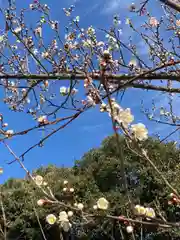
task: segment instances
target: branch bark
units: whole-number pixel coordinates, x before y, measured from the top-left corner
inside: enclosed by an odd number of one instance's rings
[[[173,9],[179,12],[180,12],[180,4],[179,0],[177,1],[173,0],[175,1],[169,0],[160,0],[160,2],[161,2]]]
[[[0,79],[25,79],[44,80],[69,80],[67,79],[71,80],[75,79],[80,80],[84,80],[88,74],[63,73],[59,74],[0,74]],[[179,74],[172,74],[159,73],[155,74],[144,74],[141,78],[141,74],[138,79],[145,80],[166,80],[164,79],[179,81],[180,83],[180,78]],[[137,75],[115,74],[109,74],[105,76],[107,79],[118,80],[129,80],[135,77],[138,77],[138,73]],[[95,80],[101,80],[101,75],[98,73],[89,73],[88,75]]]

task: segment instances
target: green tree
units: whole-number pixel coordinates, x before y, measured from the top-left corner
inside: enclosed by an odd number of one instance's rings
[[[75,193],[71,201],[83,202],[88,211],[93,212],[92,207],[96,202],[98,198],[104,196],[110,203],[111,208],[107,212],[115,216],[124,215],[134,218],[133,211],[130,211],[129,204],[133,206],[137,204],[154,208],[159,219],[164,218],[170,222],[176,222],[180,221],[180,212],[178,207],[173,205],[168,205],[168,199],[169,191],[159,175],[158,176],[147,162],[134,154],[126,146],[124,138],[119,137],[123,152],[130,203],[124,187],[120,161],[118,156],[115,137],[112,136],[105,139],[99,148],[91,150],[84,155],[81,160],[76,161],[73,168],[58,168],[52,165],[36,170],[32,175],[42,175],[57,198],[65,203],[71,199],[65,199],[63,190],[63,180],[68,179],[69,183],[75,188]],[[40,207],[36,204],[37,200],[44,197],[41,191],[35,187],[32,182],[27,179],[9,179],[2,187],[4,206],[6,210],[6,216],[9,223],[8,232],[9,239],[14,239],[19,236],[23,239],[43,239],[39,226],[37,217],[33,208],[34,204],[39,219],[47,239],[59,239],[60,232],[58,226],[49,227],[45,220],[47,214],[52,213],[58,214],[60,210],[68,210],[56,205]],[[150,152],[151,157],[156,165],[176,189],[180,191],[180,186],[178,180],[180,166],[178,161],[180,152],[175,146],[173,142],[165,144],[160,143],[159,140],[152,139],[148,139],[144,144]],[[121,239],[122,232],[125,239],[129,239],[129,235],[126,231],[126,226],[123,222],[103,217],[94,218],[93,222],[83,226],[79,225],[72,227],[71,235],[76,239]],[[164,230],[155,226],[143,225],[143,232],[144,239],[178,239],[179,233],[172,228]],[[140,237],[141,224],[134,224],[134,233],[137,238]],[[74,218],[78,222],[80,217],[75,214]]]

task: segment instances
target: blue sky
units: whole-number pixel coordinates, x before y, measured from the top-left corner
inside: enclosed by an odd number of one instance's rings
[[[31,171],[36,168],[50,164],[69,166],[73,165],[74,160],[79,159],[87,151],[94,147],[98,147],[103,139],[112,133],[111,121],[105,113],[99,113],[98,108],[94,108],[84,113],[66,128],[59,132],[48,140],[43,148],[36,148],[27,155],[25,162],[25,166]],[[107,28],[112,22],[113,14],[118,13],[123,23],[123,33],[122,38],[125,40],[131,34],[134,40],[136,36],[132,34],[126,25],[124,25],[125,20],[129,13],[127,9],[130,2],[132,1],[126,0],[93,0],[89,1],[85,0],[60,0],[47,0],[42,2],[46,3],[50,6],[52,14],[54,20],[59,20],[63,30],[64,22],[68,20],[63,16],[62,7],[69,7],[70,4],[76,4],[76,15],[80,15],[80,23],[82,27],[87,27],[91,25],[97,28]],[[152,98],[156,98],[159,102],[159,106],[162,104],[167,103],[164,97],[160,97],[155,93],[151,92],[147,93],[140,90],[134,90],[130,89],[126,93],[122,103],[123,108],[130,107],[135,117],[135,122],[142,122],[148,127],[150,134],[153,134],[159,132],[162,137],[167,135],[171,129],[164,125],[159,125],[148,121],[144,115],[140,112],[140,103],[143,98],[145,100],[146,108],[150,106]],[[4,115],[6,120],[9,124],[9,127],[16,131],[21,130],[34,125],[34,122],[29,115],[22,113],[14,113],[8,110],[6,105],[2,101],[4,96],[2,90],[0,90],[0,112]],[[0,183],[10,177],[24,177],[24,170],[20,168],[18,164],[7,165],[8,160],[9,161],[13,159],[2,144],[0,146],[0,164],[4,169],[4,173],[0,178]],[[42,133],[38,132],[33,132],[26,136],[16,138],[9,142],[10,145],[17,155],[19,155],[30,146],[40,140]],[[156,16],[160,15],[160,9],[158,1],[154,1],[149,10]],[[25,0],[27,1],[17,0],[17,8],[27,7],[33,1]],[[141,42],[138,42],[139,49],[142,55],[146,58],[146,50]],[[140,18],[132,17],[138,27],[141,25]],[[27,21],[31,24],[33,24],[34,19],[27,17]],[[61,85],[65,85],[68,83],[64,82],[57,85],[58,89]],[[3,7],[6,1],[2,0],[1,3]],[[48,41],[49,36],[46,32]],[[3,28],[0,22],[0,28]],[[177,135],[173,137],[176,139]]]

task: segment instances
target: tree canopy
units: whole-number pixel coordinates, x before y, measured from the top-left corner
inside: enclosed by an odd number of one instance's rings
[[[126,228],[129,223],[128,220],[124,221],[108,218],[99,210],[92,209],[99,197],[105,197],[109,202],[111,207],[107,211],[108,214],[114,216],[128,216],[130,219],[134,217],[133,211],[130,211],[128,205],[132,208],[138,204],[148,207],[154,208],[157,220],[149,220],[150,225],[143,225],[140,223],[133,222],[135,237],[139,238],[143,236],[144,239],[179,239],[179,233],[178,228],[171,228],[158,227],[158,224],[165,224],[164,219],[168,222],[175,223],[180,222],[180,216],[179,205],[174,202],[170,202],[169,197],[170,192],[158,174],[155,173],[150,165],[144,160],[132,153],[126,146],[124,138],[119,136],[121,145],[122,145],[128,188],[128,198],[123,184],[122,170],[117,150],[115,137],[112,136],[105,139],[100,147],[96,149],[92,149],[83,155],[82,159],[75,161],[73,168],[61,168],[51,165],[36,170],[33,174],[42,176],[47,183],[50,188],[55,195],[57,199],[64,203],[70,202],[74,204],[76,202],[82,202],[85,206],[84,211],[88,211],[92,214],[97,214],[98,217],[94,218],[90,221],[78,224],[79,218],[78,213],[74,214],[70,222],[77,222],[68,234],[69,239],[130,239],[130,234],[126,233]],[[37,206],[37,201],[44,197],[43,193],[37,189],[28,178],[26,179],[9,179],[6,183],[1,186],[4,205],[6,212],[6,219],[8,223],[8,239],[39,239],[43,238],[38,222],[39,220],[47,239],[59,239],[60,231],[58,224],[49,227],[46,221],[46,216],[51,213],[58,215],[61,210],[70,210],[72,207],[57,205],[53,205],[49,204],[41,206]],[[180,190],[179,177],[179,158],[180,150],[175,147],[174,142],[164,144],[154,139],[149,139],[144,143],[147,149],[151,151],[151,156],[155,164],[177,190]],[[69,186],[74,188],[75,192],[71,195],[64,191],[64,182],[67,178]],[[139,219],[143,220],[143,216]]]

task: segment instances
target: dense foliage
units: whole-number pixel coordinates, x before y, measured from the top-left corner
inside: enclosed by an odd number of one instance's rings
[[[111,207],[109,213],[116,216],[123,215],[133,218],[133,211],[131,212],[127,206],[137,204],[153,207],[156,211],[157,217],[166,219],[170,222],[176,222],[180,221],[180,212],[178,206],[168,204],[168,196],[170,192],[164,184],[160,177],[154,173],[152,169],[145,160],[134,155],[126,146],[123,137],[119,138],[122,146],[128,185],[129,201],[123,183],[121,163],[116,150],[116,140],[113,136],[105,139],[99,148],[91,150],[84,155],[81,160],[75,162],[74,168],[58,168],[51,165],[46,168],[41,168],[33,173],[42,175],[58,199],[66,203],[67,199],[65,199],[62,191],[64,179],[67,179],[75,189],[74,195],[68,200],[84,202],[86,210],[93,213],[92,206],[99,197],[104,196],[110,203]],[[58,225],[49,226],[45,220],[47,214],[53,212],[57,214],[61,210],[66,210],[58,206],[37,206],[37,200],[44,197],[28,178],[24,179],[9,179],[2,187],[3,200],[8,226],[8,239],[43,239],[38,220],[40,222],[47,239],[60,239],[60,234]],[[126,232],[126,223],[106,218],[102,216],[86,225],[77,225],[71,229],[71,234],[68,233],[67,239],[131,239],[131,235]],[[179,151],[173,142],[165,144],[160,143],[159,140],[148,139],[145,143],[151,157],[156,165],[176,189],[180,190],[179,177],[180,166],[179,161]],[[144,239],[179,239],[180,233],[173,228],[162,229],[155,226],[144,225],[142,229],[140,224],[134,224],[134,233],[139,240],[140,232]],[[74,214],[74,218],[78,223],[78,214]]]

